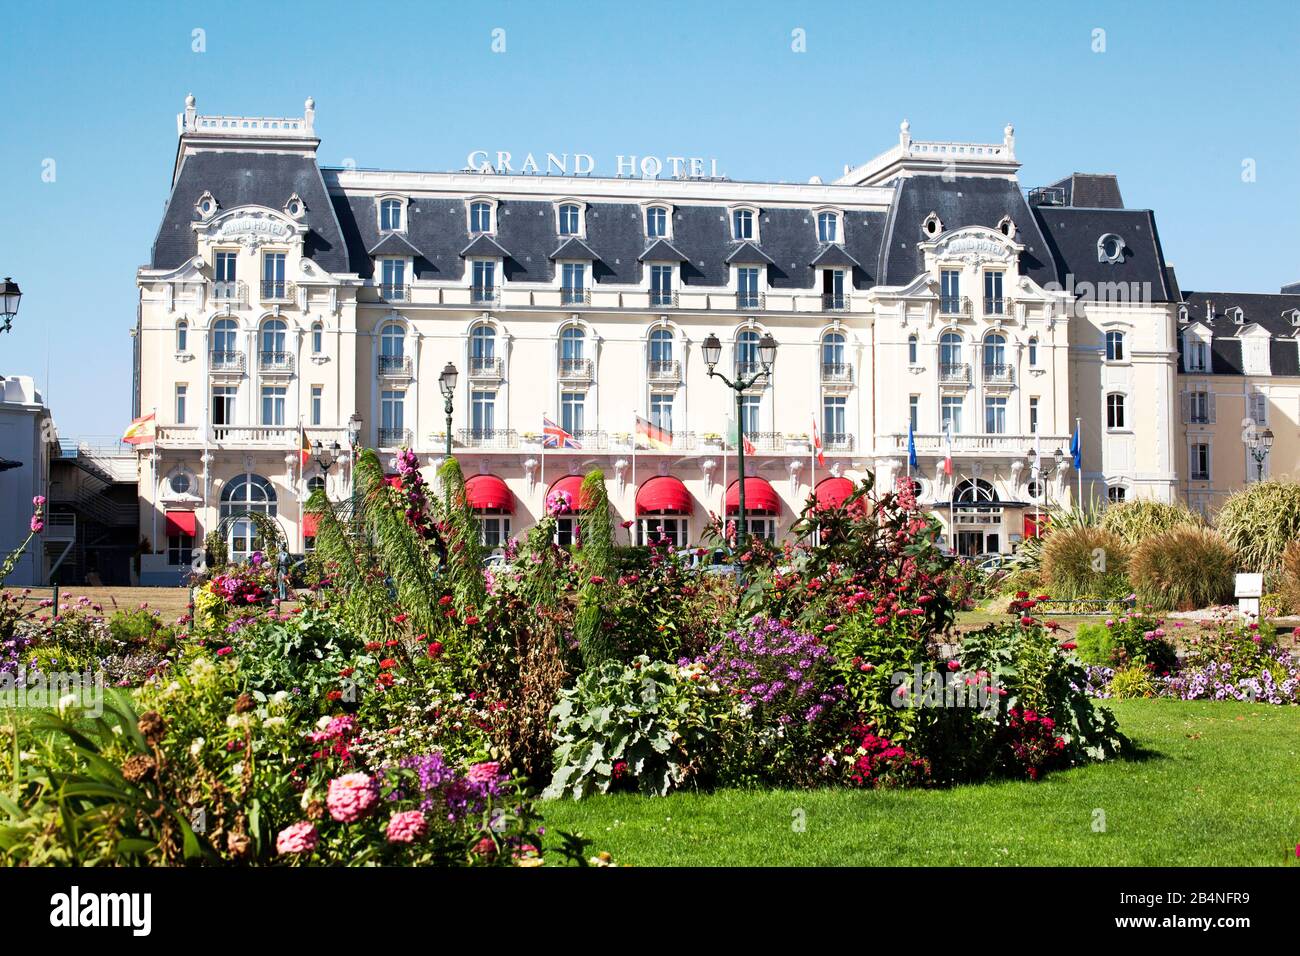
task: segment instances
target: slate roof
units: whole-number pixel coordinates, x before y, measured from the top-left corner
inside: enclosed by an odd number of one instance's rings
[[[841,267],[845,268],[860,267],[858,261],[848,254],[843,247],[837,244],[827,244],[813,259],[810,265],[817,267]]]
[[[404,235],[399,232],[387,232],[377,243],[368,250],[368,256],[396,256],[421,257],[422,253],[406,239]]]
[[[176,177],[152,249],[150,267],[164,270],[177,268],[195,255],[197,247],[192,224],[200,220],[194,208],[202,193],[209,190],[219,206],[218,215],[237,206],[254,204],[280,211],[295,192],[305,204],[304,221],[309,230],[304,239],[304,254],[329,272],[347,273],[356,257],[350,254],[315,160],[307,155],[254,153],[245,149],[200,151],[186,157]]]
[[[1015,240],[1025,246],[1020,265],[1022,272],[1041,284],[1057,279],[1057,268],[1047,242],[1017,183],[1011,180],[996,178],[958,177],[946,180],[942,177],[925,175],[904,179],[899,183],[897,196],[889,211],[884,241],[879,253],[878,282],[888,285],[903,285],[916,277],[923,270],[924,258],[918,246],[929,239],[923,231],[923,224],[929,213],[936,212],[946,232],[970,226],[983,226],[994,230],[1004,216],[1010,216],[1017,228]]]
[[[1237,337],[1243,326],[1238,326],[1228,311],[1241,307],[1244,325],[1257,324],[1271,334],[1270,351],[1271,374],[1275,376],[1300,376],[1300,351],[1296,337],[1300,329],[1292,324],[1289,313],[1300,308],[1300,294],[1273,294],[1189,291],[1184,294],[1184,303],[1188,309],[1190,324],[1200,323],[1211,328],[1211,371],[1215,374],[1243,375],[1241,344]],[[1179,334],[1180,371],[1182,366],[1183,336]],[[1207,302],[1212,304],[1213,318],[1207,318]]]
[[[1123,209],[1124,205],[1118,185],[1117,178],[1114,174],[1090,174],[1077,172],[1050,185],[1064,191],[1065,205],[1082,208],[1096,208]]]
[[[1095,289],[1099,298],[1116,295],[1128,296],[1127,301],[1176,302],[1151,210],[1093,209],[1040,205],[1033,207],[1059,271],[1057,280],[1062,286],[1079,289],[1087,299]],[[1106,234],[1118,235],[1125,243],[1123,262],[1099,262],[1098,241]]]
[[[587,260],[594,261],[600,258],[587,244],[577,237],[568,237],[549,257],[553,260]]]
[[[687,261],[686,257],[667,241],[661,238],[654,241],[638,258],[643,262],[682,262]]]
[[[741,241],[723,261],[729,264],[735,263],[742,264],[760,264],[775,265],[774,260],[760,249],[757,245],[750,241]]]
[[[485,234],[478,234],[460,253],[460,257],[490,257],[509,258],[509,252],[506,250],[489,235]]]

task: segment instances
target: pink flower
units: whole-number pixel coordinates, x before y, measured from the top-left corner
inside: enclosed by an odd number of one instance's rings
[[[956,671],[960,669],[960,663],[956,660],[949,660],[947,665],[948,671]]]
[[[217,656],[222,657],[227,655],[233,652],[233,648],[229,646],[226,646],[221,648],[216,651]]]
[[[39,533],[43,531],[44,523],[39,516],[34,515],[30,521],[30,529],[32,533]]]
[[[33,496],[32,503],[34,507],[39,508],[43,506],[46,502],[46,497],[42,495]]]
[[[473,784],[489,784],[496,780],[500,772],[500,764],[496,762],[485,762],[471,766],[466,775],[467,779]]]
[[[387,840],[391,843],[401,843],[410,844],[424,837],[427,832],[427,823],[423,813],[418,810],[410,810],[397,813],[393,815],[388,824],[386,834]]]
[[[300,821],[285,828],[278,834],[276,844],[277,852],[281,854],[291,854],[310,853],[315,849],[318,838],[318,833],[314,825],[307,821]]]
[[[354,772],[330,781],[326,803],[332,818],[338,822],[351,823],[361,818],[371,808],[378,798],[377,787],[370,776],[362,772]]]

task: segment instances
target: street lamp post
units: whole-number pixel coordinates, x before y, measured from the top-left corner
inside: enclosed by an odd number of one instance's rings
[[[1049,474],[1043,467],[1037,449],[1030,449],[1026,456],[1033,470],[1037,465],[1037,492],[1034,496],[1035,502],[1035,538],[1041,537],[1041,526],[1042,504],[1046,487],[1046,478],[1058,476],[1063,469],[1066,458],[1065,453],[1058,447],[1053,454],[1054,468]]]
[[[444,409],[446,417],[446,457],[452,457],[452,432],[453,398],[458,378],[458,372],[453,363],[448,362],[441,373],[439,379],[439,386],[444,399]]]
[[[1263,481],[1263,470],[1264,462],[1270,452],[1274,439],[1274,433],[1267,427],[1261,430],[1257,430],[1252,427],[1246,432],[1245,441],[1247,447],[1256,464],[1257,472],[1257,481]]]
[[[743,552],[747,528],[746,524],[743,398],[744,391],[751,387],[763,377],[769,375],[776,356],[777,343],[770,333],[765,333],[757,346],[760,368],[746,379],[742,373],[743,368],[739,363],[734,381],[715,370],[721,354],[721,343],[715,334],[711,333],[702,343],[702,352],[709,376],[719,378],[735,392],[737,421],[738,487],[738,516],[736,536],[736,570],[738,584],[743,585],[743,567],[740,557]],[[724,499],[724,529],[725,525],[725,503]]]
[[[355,471],[357,458],[360,448],[362,428],[362,419],[354,412],[350,417],[347,425],[350,456],[350,477],[351,487],[350,492],[353,526],[355,531],[359,526],[359,519],[357,485]]]
[[[341,452],[341,447],[337,441],[326,447],[318,438],[312,444],[312,455],[323,474],[328,477],[329,472],[338,459]]]
[[[0,286],[0,319],[3,323],[0,327],[0,332],[11,331],[12,321],[18,311],[22,295],[19,285],[9,277],[5,277]]]

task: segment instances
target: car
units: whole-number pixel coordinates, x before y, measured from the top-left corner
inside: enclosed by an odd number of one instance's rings
[[[499,570],[505,568],[509,563],[504,552],[497,551],[485,556],[482,563],[485,569]]]
[[[1023,563],[1023,557],[1013,554],[988,554],[975,557],[971,560],[982,572],[989,574],[1000,572],[1009,572],[1014,570]]]

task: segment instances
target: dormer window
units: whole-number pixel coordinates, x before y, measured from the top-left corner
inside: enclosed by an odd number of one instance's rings
[[[1180,305],[1178,312],[1178,320],[1180,324],[1187,324],[1190,320],[1190,315],[1188,307],[1185,305]]]
[[[944,225],[936,212],[930,212],[923,221],[922,226],[923,234],[929,239],[937,238],[943,231]]]
[[[839,215],[832,211],[822,211],[817,214],[817,221],[818,241],[826,243],[840,243]]]
[[[295,192],[284,205],[283,210],[290,218],[297,220],[302,218],[305,213],[305,203]]]
[[[1121,237],[1115,234],[1107,234],[1100,237],[1097,244],[1098,254],[1098,261],[1102,263],[1117,264],[1123,262],[1126,248],[1124,241]]]
[[[1010,216],[1003,216],[997,225],[997,231],[1009,239],[1014,238],[1016,231],[1016,227],[1014,222]]]
[[[219,207],[215,199],[210,192],[205,191],[196,202],[195,207],[195,212],[204,220],[211,218],[217,212]]]
[[[490,233],[494,232],[494,206],[490,201],[479,200],[471,203],[469,207],[469,231],[471,235]]]
[[[557,229],[560,236],[584,236],[583,219],[583,207],[576,203],[566,202],[557,207]]]
[[[1295,309],[1284,315],[1289,318],[1290,322],[1293,327],[1300,327],[1300,309]]]
[[[650,239],[669,238],[670,215],[667,208],[660,206],[647,207],[645,214],[645,236]]]
[[[380,230],[385,231],[404,231],[404,203],[401,199],[393,198],[385,198],[380,201],[379,211],[380,217]]]
[[[1230,317],[1235,325],[1240,326],[1244,324],[1244,311],[1239,307],[1228,309],[1226,314]]]
[[[407,273],[407,260],[400,258],[385,258],[380,260],[381,274],[381,281],[380,294],[383,299],[394,299],[405,298],[407,293],[406,277]]]
[[[741,240],[756,241],[757,237],[754,209],[735,209],[732,213],[733,240]]]
[[[1184,335],[1184,371],[1189,372],[1209,372],[1209,342],[1200,336],[1195,329],[1189,329]]]

